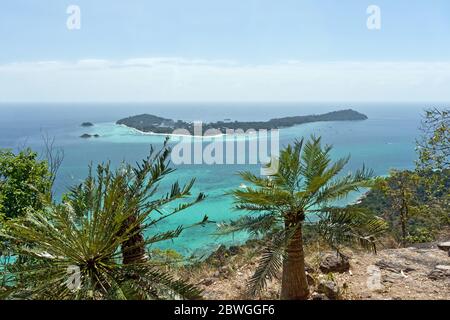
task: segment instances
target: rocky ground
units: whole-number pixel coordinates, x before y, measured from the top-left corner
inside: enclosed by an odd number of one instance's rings
[[[308,279],[311,285],[312,299],[352,299],[356,300],[379,299],[387,300],[400,299],[425,299],[429,300],[450,299],[450,258],[447,252],[438,248],[436,244],[430,244],[416,247],[397,249],[384,249],[375,254],[356,251],[346,251],[347,259],[340,258],[334,253],[307,249]],[[250,298],[245,294],[246,284],[255,269],[258,256],[257,246],[243,247],[221,248],[214,254],[196,271],[189,276],[204,290],[204,299],[232,300]],[[276,280],[269,284],[267,289],[260,298],[265,299],[279,299],[280,282]]]
[[[348,284],[348,290],[345,295],[351,299],[416,299],[425,300],[450,299],[450,258],[447,253],[436,248],[416,248],[412,247],[403,249],[388,249],[380,251],[378,255],[364,254],[355,254],[350,260],[350,271],[337,276],[338,282]]]

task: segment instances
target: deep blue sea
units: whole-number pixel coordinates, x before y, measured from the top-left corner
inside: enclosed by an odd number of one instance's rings
[[[143,159],[148,154],[151,144],[157,148],[165,140],[163,136],[145,135],[114,124],[118,119],[132,115],[147,113],[169,118],[191,121],[200,120],[205,122],[229,119],[241,121],[266,120],[277,117],[315,114],[350,108],[366,114],[370,118],[365,121],[312,123],[280,130],[281,145],[285,145],[299,138],[313,134],[322,136],[324,142],[335,146],[331,155],[336,158],[351,154],[348,171],[358,169],[364,164],[375,171],[376,175],[386,175],[392,168],[402,169],[414,167],[415,153],[415,140],[418,136],[422,110],[435,104],[381,103],[335,103],[246,103],[160,104],[0,104],[0,148],[17,149],[27,145],[40,153],[43,149],[42,133],[55,137],[56,144],[64,149],[65,157],[55,187],[55,193],[59,197],[72,185],[80,183],[87,173],[89,165],[109,161],[116,166],[123,161],[134,163]],[[194,177],[197,179],[193,192],[206,192],[208,197],[206,201],[179,214],[158,227],[159,232],[181,225],[198,222],[206,213],[214,223],[235,218],[243,213],[232,210],[232,201],[224,192],[240,186],[242,182],[236,173],[245,170],[259,172],[260,165],[203,165],[175,165],[177,170],[162,187],[175,180],[182,182]],[[158,245],[163,248],[173,248],[186,255],[209,251],[222,243],[230,244],[244,240],[245,234],[219,238],[212,235],[216,225],[212,223],[204,227],[188,229],[177,239]],[[87,140],[79,138],[82,133],[100,134],[100,138]],[[83,128],[79,124],[87,121],[95,123],[95,127]],[[360,195],[352,194],[347,201],[355,201]]]

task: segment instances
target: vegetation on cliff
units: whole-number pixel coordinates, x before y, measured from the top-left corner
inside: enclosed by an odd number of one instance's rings
[[[434,108],[425,110],[421,127],[422,135],[417,142],[417,147],[419,159],[417,163],[420,170],[432,169],[441,170],[450,168],[450,109],[446,108]]]
[[[357,206],[367,208],[388,221],[390,227],[389,232],[393,238],[404,246],[414,243],[434,241],[441,231],[450,225],[450,110],[434,108],[425,110],[421,127],[422,135],[417,141],[418,160],[416,162],[416,170],[392,170],[389,176],[385,178],[379,178],[375,186],[367,194]]]
[[[238,121],[232,122],[227,122],[221,121],[213,123],[202,123],[202,135],[208,130],[217,130],[221,133],[225,133],[229,130],[236,130],[240,129],[246,131],[250,129],[258,130],[263,129],[275,129],[284,128],[307,123],[326,121],[349,121],[366,120],[367,116],[356,111],[350,109],[325,113],[327,114],[276,118],[268,121],[250,122],[242,122]],[[184,121],[180,120],[176,121],[148,114],[143,114],[119,120],[116,124],[128,126],[143,132],[148,132],[164,134],[168,134],[178,129],[186,130],[190,135],[199,134],[194,131],[194,123]]]
[[[49,166],[47,162],[39,160],[37,153],[27,149],[15,154],[9,150],[0,150],[0,217],[9,219],[24,216],[29,209],[41,210],[44,205],[44,201],[50,197],[52,180],[52,176]]]
[[[357,207],[368,209],[376,215],[385,219],[389,224],[389,234],[399,243],[405,247],[411,244],[434,241],[442,229],[450,225],[450,170],[441,171],[431,171],[421,172],[393,170],[388,177],[378,179],[376,184],[363,198]]]

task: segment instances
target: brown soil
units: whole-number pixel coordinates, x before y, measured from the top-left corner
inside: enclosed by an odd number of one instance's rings
[[[427,248],[385,249],[373,254],[356,251],[350,251],[346,253],[350,258],[350,271],[339,274],[321,274],[318,268],[321,254],[316,254],[317,250],[309,250],[306,260],[314,271],[310,271],[311,276],[315,279],[316,284],[322,280],[333,280],[339,288],[339,295],[341,299],[367,300],[406,299],[410,300],[419,299],[431,300],[450,299],[450,271],[438,271],[434,280],[428,276],[438,266],[450,266],[450,258],[447,253],[432,246]],[[221,261],[220,265],[212,266],[211,262],[205,263],[189,273],[190,279],[204,290],[203,295],[205,299],[231,300],[247,299],[252,298],[246,295],[246,284],[254,272],[258,258],[256,248],[243,248],[241,253],[226,258],[226,262]],[[258,298],[267,299],[279,299],[280,283],[277,279],[268,284],[267,290]],[[380,281],[376,281],[376,275],[381,275]],[[375,281],[370,281],[375,276]],[[312,291],[316,290],[312,286]]]

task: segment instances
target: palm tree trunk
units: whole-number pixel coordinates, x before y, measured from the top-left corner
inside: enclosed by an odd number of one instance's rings
[[[305,270],[304,253],[303,249],[302,228],[303,227],[299,226],[289,244],[286,250],[286,256],[283,262],[282,287],[281,292],[281,300],[306,300],[309,295],[309,290]]]
[[[136,227],[135,234],[126,241],[122,243],[122,252],[123,264],[130,264],[142,262],[146,260],[145,242],[144,237],[141,231],[138,231],[139,227]],[[126,230],[132,225],[136,223],[136,218],[134,215],[126,219],[124,223],[123,229]]]

